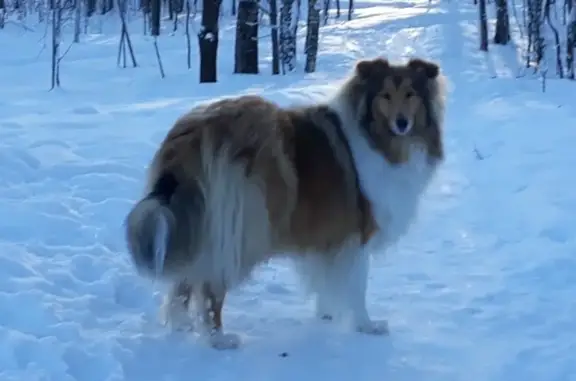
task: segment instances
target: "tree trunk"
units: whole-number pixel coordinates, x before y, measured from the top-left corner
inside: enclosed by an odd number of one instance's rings
[[[212,83],[217,82],[217,59],[219,36],[219,32],[218,19],[220,10],[221,0],[203,0],[202,20],[200,32],[198,34],[199,51],[200,61],[200,83]]]
[[[53,5],[52,14],[52,57],[51,78],[51,89],[53,89],[60,86],[59,66],[60,62],[60,47],[61,39],[62,17],[62,6],[60,0],[56,0]]]
[[[151,4],[150,2],[151,8],[151,18],[150,22],[151,34],[153,36],[159,36],[160,34],[160,23],[161,9],[161,5],[160,0],[151,0]]]
[[[86,0],[86,17],[90,17],[95,13],[96,9],[96,0]]]
[[[349,0],[348,15],[348,21],[351,21],[352,17],[352,15],[354,8],[354,0]]]
[[[328,24],[329,14],[330,4],[330,0],[323,0],[323,25],[327,25]]]
[[[557,74],[560,78],[564,78],[564,72],[562,63],[561,52],[560,38],[558,30],[553,24],[552,20],[550,15],[553,4],[552,0],[545,0],[544,9],[544,18],[546,19],[547,23],[551,30],[554,37],[555,42],[554,46],[556,51],[556,70]]]
[[[296,66],[296,36],[295,32],[298,20],[297,20],[295,8],[297,4],[295,0],[282,0],[282,4],[280,12],[280,53],[282,69],[284,73],[293,71]]]
[[[305,45],[306,60],[305,67],[305,72],[310,73],[316,71],[316,65],[318,48],[320,16],[320,12],[317,6],[317,0],[308,0],[308,8],[307,31]]]
[[[507,0],[495,0],[497,10],[496,27],[495,25],[494,43],[497,44],[506,45],[510,41],[510,37],[509,14],[508,9]]]
[[[567,25],[567,40],[566,44],[567,50],[566,55],[567,77],[572,80],[575,79],[574,56],[574,51],[576,47],[576,0],[571,0],[571,5],[569,9],[569,15]]]
[[[540,65],[540,63],[544,57],[544,53],[545,41],[543,37],[542,30],[543,17],[542,16],[543,0],[527,0],[528,10],[528,30],[530,45],[529,43],[530,52],[533,53],[532,61],[538,65]]]
[[[81,11],[82,5],[82,1],[80,0],[75,0],[75,9],[74,30],[74,43],[80,43],[81,23],[82,15]]]
[[[240,0],[238,6],[235,48],[235,56],[234,73],[249,74],[258,74],[258,19],[259,7],[258,0]]]
[[[5,0],[0,0],[0,28],[4,28],[5,24],[6,11],[6,7]]]
[[[269,0],[270,6],[270,14],[271,32],[272,54],[272,74],[277,75],[280,73],[279,68],[279,46],[278,29],[277,0]]]
[[[480,51],[488,51],[488,30],[487,23],[486,4],[486,0],[479,0],[479,11],[480,33]]]
[[[190,0],[186,0],[186,18],[185,31],[187,47],[187,68],[190,69],[191,67],[191,48],[190,27],[190,21],[191,11]]]

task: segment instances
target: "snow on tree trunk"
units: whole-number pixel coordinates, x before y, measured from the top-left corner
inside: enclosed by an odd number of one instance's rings
[[[542,14],[543,4],[543,0],[527,0],[528,15],[528,23],[529,47],[529,53],[532,53],[532,62],[539,66],[544,56],[545,41],[542,34],[542,27],[543,19]],[[528,56],[528,65],[529,67],[530,54]]]
[[[199,51],[200,61],[200,83],[212,83],[217,82],[217,59],[219,36],[219,30],[218,19],[220,10],[221,0],[203,0],[203,4],[201,28],[198,34]]]
[[[567,24],[567,40],[566,44],[567,50],[566,55],[567,77],[572,80],[575,79],[574,56],[574,51],[576,47],[576,0],[570,0],[571,4],[570,11]]]
[[[306,62],[305,65],[305,72],[310,73],[316,71],[316,65],[318,48],[320,16],[320,12],[318,0],[308,0],[308,8],[307,29],[305,45]]]
[[[238,6],[236,31],[235,50],[234,73],[251,74],[258,74],[258,21],[259,7],[258,0],[240,0]]]
[[[554,46],[556,51],[556,72],[559,77],[562,78],[564,77],[563,65],[562,64],[561,51],[560,38],[558,30],[554,25],[551,18],[551,7],[554,5],[552,0],[544,0],[544,17],[546,22],[553,34],[555,43],[554,42]]]
[[[497,11],[496,23],[495,30],[494,39],[494,43],[503,45],[507,44],[510,40],[510,35],[509,16],[507,0],[495,0]]]
[[[296,34],[298,19],[297,15],[298,11],[297,1],[293,0],[282,0],[282,4],[280,12],[280,53],[281,65],[284,73],[293,71],[296,66],[296,42],[297,44]]]

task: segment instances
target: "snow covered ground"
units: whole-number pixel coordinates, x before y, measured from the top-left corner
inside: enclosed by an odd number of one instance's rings
[[[491,48],[489,55],[478,52],[477,15],[471,1],[385,0],[359,3],[353,22],[333,21],[322,29],[318,73],[271,77],[267,47],[262,48],[261,76],[232,76],[233,23],[223,26],[219,84],[197,86],[197,70],[186,71],[185,42],[180,33],[159,39],[167,77],[160,80],[150,39],[132,33],[140,68],[116,69],[117,23],[73,47],[62,62],[62,89],[49,93],[49,48],[41,49],[43,30],[27,31],[10,23],[0,34],[0,269],[0,381],[233,381],[357,380],[362,381],[576,381],[576,196],[574,180],[576,163],[576,86],[567,80],[550,80],[544,94],[538,81],[529,77],[516,78],[520,66],[512,47]],[[440,61],[451,84],[446,125],[447,161],[423,203],[420,218],[408,236],[387,257],[374,262],[369,289],[369,309],[375,318],[388,318],[391,330],[390,337],[370,337],[341,331],[313,320],[311,302],[304,297],[290,270],[278,261],[261,269],[247,285],[232,295],[224,313],[228,328],[243,335],[244,347],[234,352],[218,352],[182,334],[170,334],[157,322],[158,301],[154,286],[137,277],[128,260],[120,224],[141,189],[145,166],[173,120],[196,102],[222,95],[257,92],[284,103],[308,101],[327,94],[357,59],[378,55],[398,59],[417,54]],[[141,31],[139,22],[130,29]]]

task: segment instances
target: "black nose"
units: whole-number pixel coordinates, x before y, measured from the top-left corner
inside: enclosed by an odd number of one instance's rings
[[[403,132],[407,129],[408,125],[409,124],[407,119],[403,117],[398,117],[396,120],[396,125],[397,129],[401,132]]]

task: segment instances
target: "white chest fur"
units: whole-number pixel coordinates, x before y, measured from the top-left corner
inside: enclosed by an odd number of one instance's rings
[[[435,166],[428,163],[427,155],[423,147],[413,147],[409,161],[403,164],[395,165],[389,163],[381,153],[371,147],[365,137],[361,135],[358,130],[344,127],[345,133],[349,141],[359,178],[361,189],[371,204],[374,217],[380,229],[379,233],[369,243],[370,247],[376,250],[384,248],[396,242],[400,237],[406,233],[416,215],[420,198],[435,173]]]

